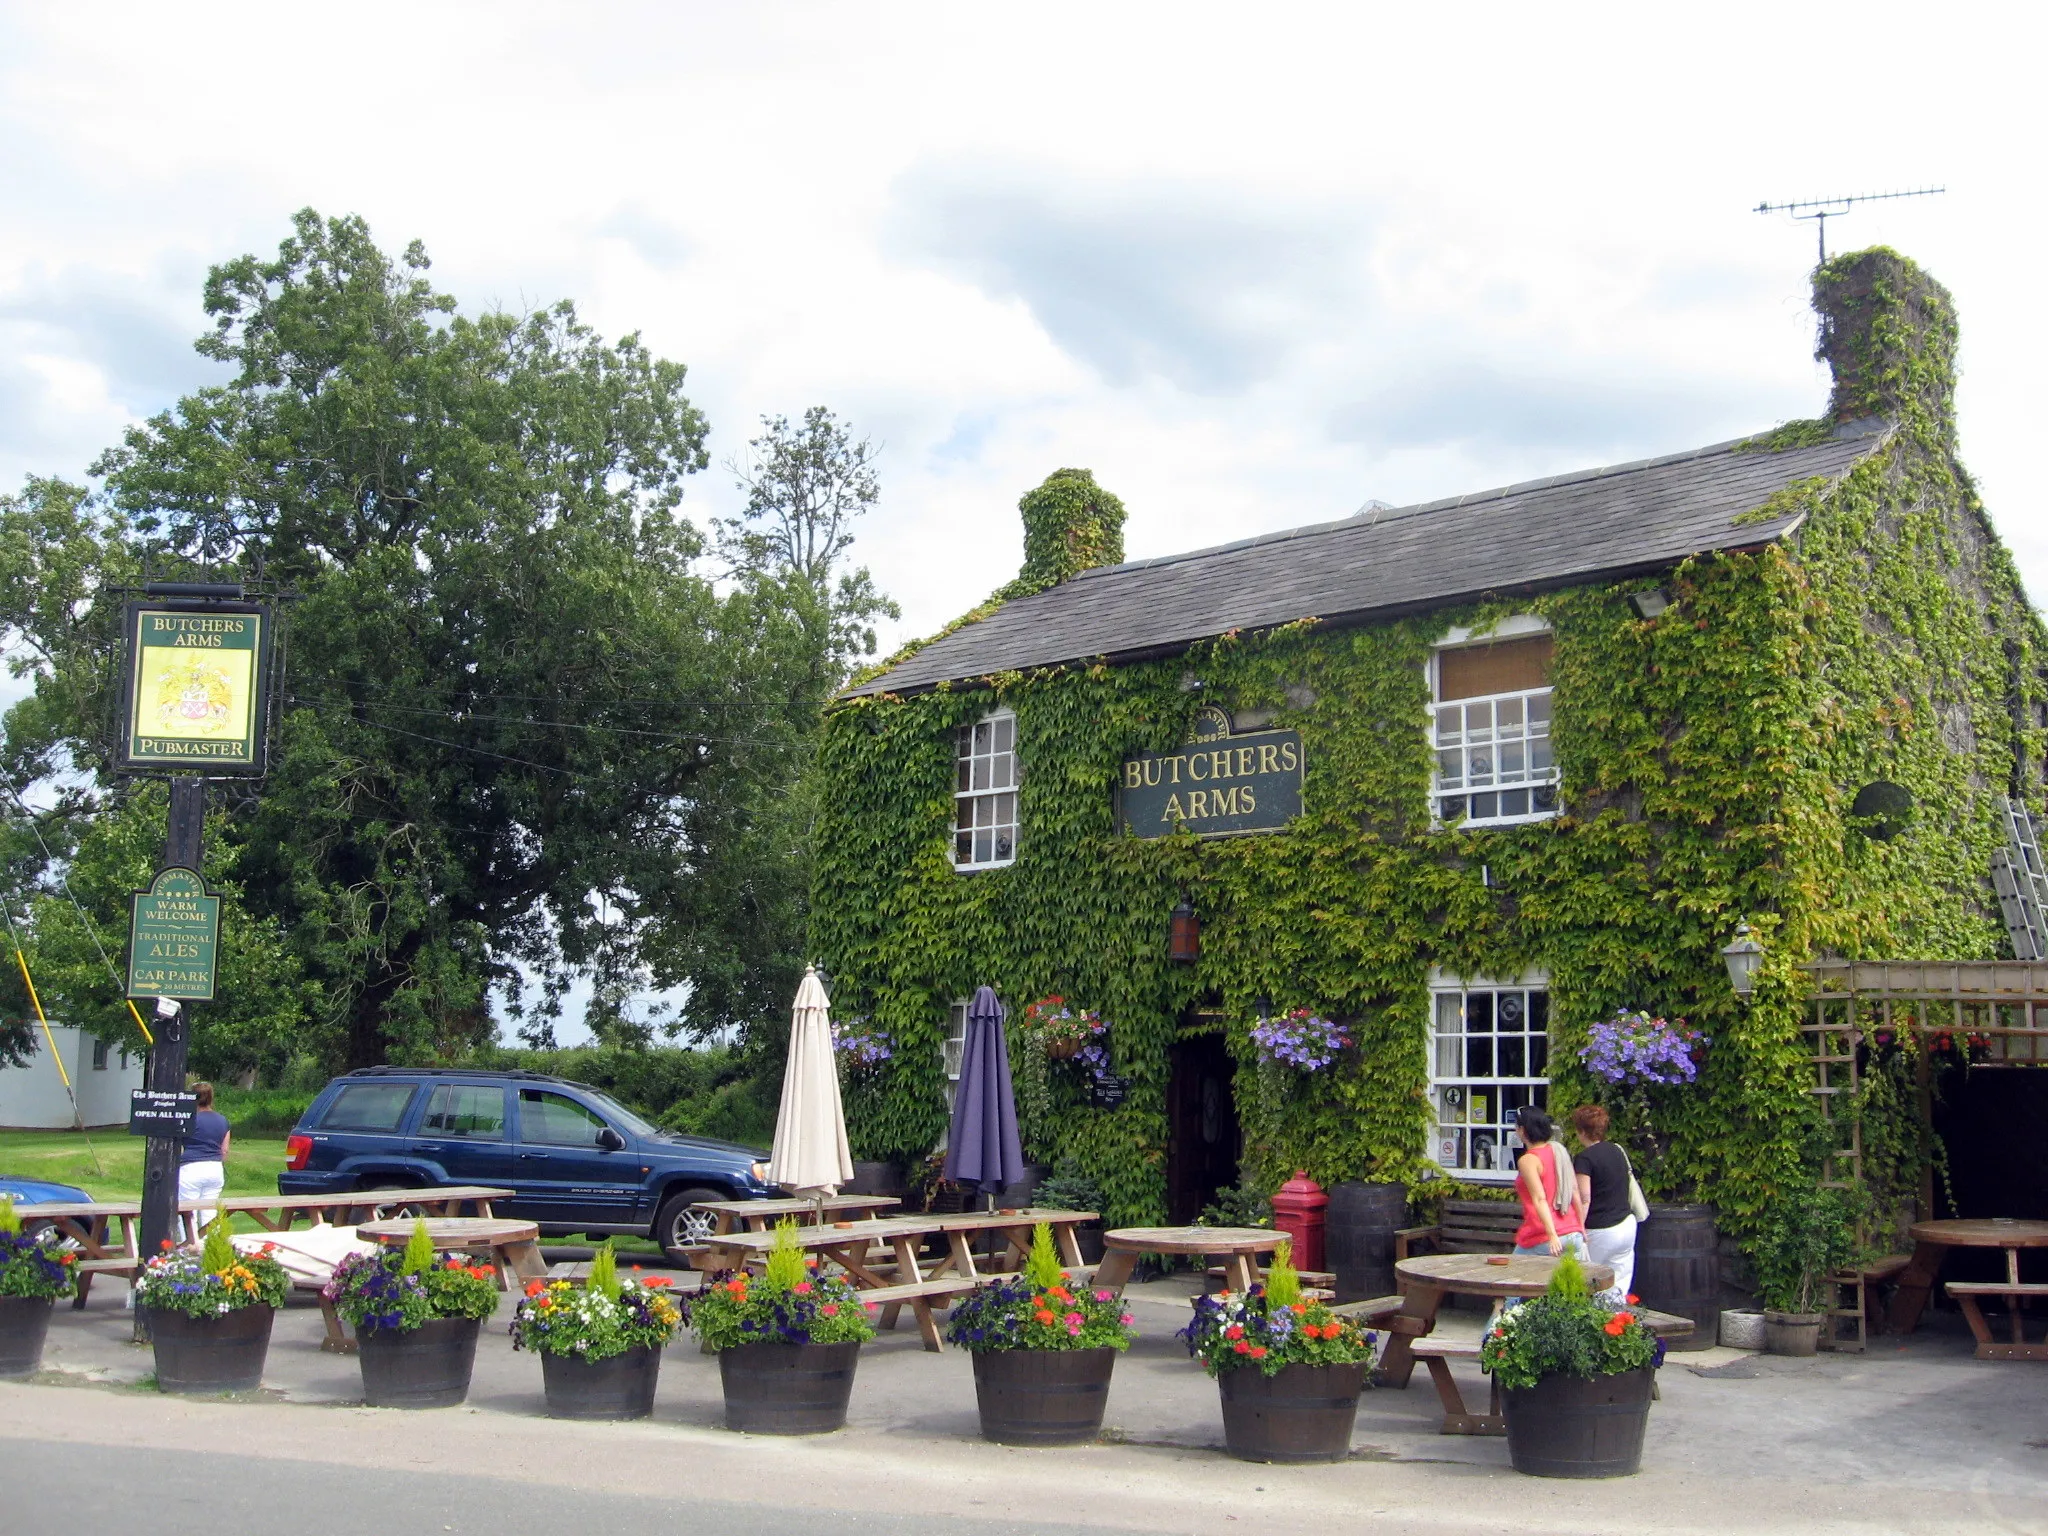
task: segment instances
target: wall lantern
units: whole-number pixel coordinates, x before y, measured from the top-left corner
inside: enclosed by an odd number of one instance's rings
[[[1172,910],[1170,922],[1169,957],[1173,962],[1193,964],[1199,957],[1199,919],[1189,899],[1185,895]]]
[[[1269,996],[1261,995],[1255,1001],[1255,1007],[1257,1015],[1257,1023],[1262,1026],[1268,1023],[1272,1016],[1273,1005]]]
[[[1733,989],[1741,1000],[1748,1001],[1753,993],[1756,974],[1762,963],[1763,951],[1752,936],[1752,932],[1746,922],[1738,924],[1733,942],[1721,951]]]
[[[1664,588],[1653,588],[1631,594],[1628,601],[1640,619],[1649,620],[1657,618],[1671,606],[1671,598]]]

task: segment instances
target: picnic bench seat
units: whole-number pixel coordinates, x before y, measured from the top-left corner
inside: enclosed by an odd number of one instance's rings
[[[1514,1235],[1521,1222],[1520,1203],[1508,1201],[1447,1199],[1443,1203],[1437,1224],[1400,1229],[1394,1233],[1396,1262],[1427,1252],[1449,1254],[1472,1253],[1506,1253],[1514,1251]]]
[[[2048,1342],[2028,1343],[2023,1337],[2021,1311],[2026,1300],[2048,1297],[2048,1283],[2023,1282],[2010,1278],[1991,1282],[1947,1281],[1944,1289],[1957,1301],[1976,1340],[1978,1358],[2048,1360]],[[2002,1298],[2008,1307],[2011,1336],[2009,1342],[1995,1341],[1978,1299],[1986,1296]]]
[[[903,1304],[907,1303],[913,1308],[926,1348],[940,1350],[941,1342],[933,1312],[934,1302],[943,1305],[960,1296],[978,1289],[985,1281],[966,1277],[944,1277],[859,1291],[859,1299],[864,1305],[881,1307],[881,1327],[894,1329]]]

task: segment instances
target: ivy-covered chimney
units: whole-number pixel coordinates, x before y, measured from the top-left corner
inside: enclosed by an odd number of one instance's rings
[[[1886,246],[1835,256],[1814,273],[1814,306],[1821,320],[1816,355],[1830,365],[1834,380],[1828,415],[1839,423],[1879,416],[1897,421],[1913,417],[1949,436],[1953,431],[1954,364],[1957,334],[1954,304],[1949,292],[1910,260]]]
[[[1122,562],[1125,509],[1118,497],[1098,486],[1090,470],[1065,468],[1054,471],[1041,485],[1025,494],[1018,503],[1025,530],[1025,561],[1016,581],[1007,589],[1010,596],[1026,595],[1047,589],[1087,569]]]

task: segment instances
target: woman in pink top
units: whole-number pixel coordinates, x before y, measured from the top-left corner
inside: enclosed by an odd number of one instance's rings
[[[1583,1261],[1589,1258],[1576,1180],[1570,1168],[1569,1157],[1555,1137],[1555,1125],[1545,1112],[1526,1106],[1517,1111],[1516,1123],[1525,1147],[1517,1162],[1517,1188],[1524,1220],[1516,1232],[1516,1254],[1557,1256],[1569,1249]]]

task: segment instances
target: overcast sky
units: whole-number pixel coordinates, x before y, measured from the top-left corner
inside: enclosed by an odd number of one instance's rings
[[[1022,557],[1016,498],[1058,466],[1086,466],[1126,501],[1134,558],[1570,469],[1694,447],[1818,412],[1826,396],[1806,302],[1814,226],[1750,211],[1760,202],[1945,184],[1945,196],[1871,205],[1830,226],[1830,245],[1895,244],[1954,290],[1962,319],[1961,432],[1990,511],[2037,595],[2048,591],[2048,528],[2025,456],[2042,414],[2044,335],[2033,180],[2043,23],[2023,7],[1503,7],[1161,5],[413,4],[0,6],[0,486],[34,473],[76,476],[121,429],[212,377],[191,349],[207,265],[278,244],[295,208],[362,214],[389,250],[423,239],[439,283],[472,309],[574,299],[589,322],[687,363],[717,466],[771,414],[825,403],[882,444],[883,502],[857,547],[916,633],[932,629],[1013,575]],[[714,466],[685,502],[697,518],[735,505],[730,476]]]

